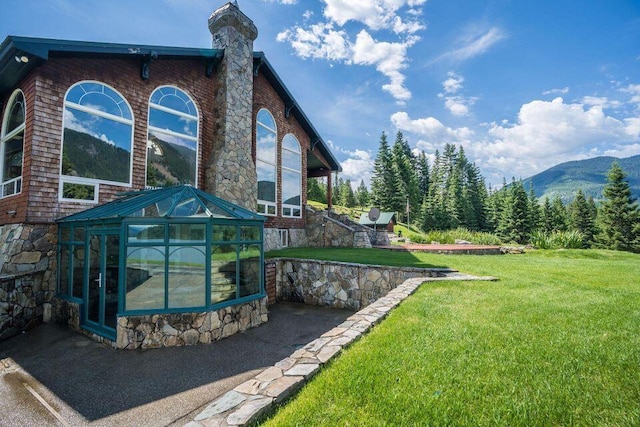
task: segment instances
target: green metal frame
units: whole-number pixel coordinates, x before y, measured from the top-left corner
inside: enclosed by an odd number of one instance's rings
[[[86,300],[88,291],[89,261],[88,249],[90,236],[98,234],[120,234],[120,247],[118,287],[118,316],[134,316],[138,315],[203,311],[213,311],[227,306],[245,303],[265,296],[264,277],[264,251],[263,242],[265,218],[257,214],[190,186],[174,187],[125,193],[119,198],[111,202],[57,220],[59,227],[59,247],[66,246],[68,250],[69,272],[66,284],[58,283],[59,297],[81,304]],[[130,247],[165,247],[165,263],[164,308],[142,310],[126,310],[127,253]],[[205,246],[205,306],[169,308],[168,292],[169,270],[168,258],[170,247],[197,247]],[[236,299],[211,304],[211,276],[212,248],[216,245],[236,245]],[[240,249],[242,245],[256,245],[260,247],[259,292],[240,298]],[[192,243],[178,243],[170,241],[169,229],[172,224],[205,224],[205,238],[201,245]],[[128,230],[130,225],[155,225],[165,225],[163,241],[149,241],[130,244],[128,240]],[[83,274],[83,299],[73,297],[74,259],[72,252],[76,247],[83,247],[85,251],[85,260]],[[139,216],[141,210],[164,200],[171,201],[164,215],[155,217]],[[234,240],[212,240],[215,226],[235,226],[236,231]],[[81,307],[82,327],[115,340],[112,332],[96,326],[86,320],[86,307]],[[179,216],[179,210],[185,200],[196,204],[204,214],[200,216]],[[242,226],[258,227],[260,239],[254,240],[242,240],[241,231]],[[75,232],[78,227],[84,228],[84,240],[75,239]],[[64,229],[69,229],[69,240],[63,238]],[[61,254],[58,250],[58,265],[60,269]]]

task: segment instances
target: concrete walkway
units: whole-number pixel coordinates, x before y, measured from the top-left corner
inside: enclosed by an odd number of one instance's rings
[[[65,328],[46,325],[0,343],[0,426],[68,425],[73,426],[164,426],[183,425],[194,419],[212,400],[248,380],[336,326],[352,315],[352,311],[313,307],[298,304],[278,303],[270,307],[269,322],[259,327],[208,345],[133,351],[120,351],[105,347]]]

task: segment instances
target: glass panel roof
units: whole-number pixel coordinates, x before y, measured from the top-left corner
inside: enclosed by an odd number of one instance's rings
[[[257,220],[264,221],[265,218],[251,211],[238,206],[203,191],[187,185],[124,193],[121,197],[111,202],[56,220],[60,223],[125,218],[212,218]]]

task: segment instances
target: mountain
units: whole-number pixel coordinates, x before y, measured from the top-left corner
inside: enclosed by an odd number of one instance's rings
[[[86,133],[76,131],[65,127],[64,134],[63,163],[62,173],[65,175],[127,183],[130,179],[131,156],[129,151],[115,146]]]
[[[634,197],[640,200],[640,155],[622,159],[611,157],[598,157],[584,160],[567,162],[552,167],[523,181],[524,187],[527,191],[533,184],[533,189],[537,197],[542,200],[547,196],[551,201],[557,194],[566,205],[573,200],[578,189],[582,189],[586,197],[592,196],[597,203],[604,198],[602,194],[606,181],[607,174],[613,162],[617,161],[625,173],[626,179],[630,186]]]

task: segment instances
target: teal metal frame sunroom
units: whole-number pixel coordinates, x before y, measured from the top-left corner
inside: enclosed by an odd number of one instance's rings
[[[207,312],[265,297],[263,235],[264,217],[190,186],[174,187],[125,193],[113,201],[57,220],[59,228],[58,261],[58,297],[79,306],[79,327],[115,342],[118,318],[153,314]]]

